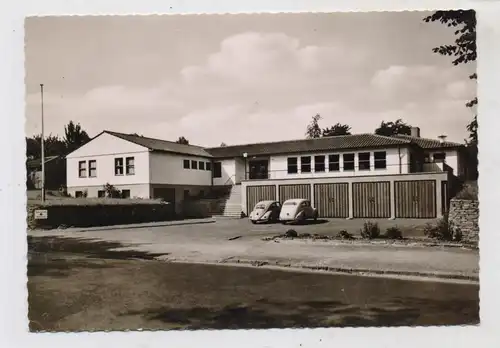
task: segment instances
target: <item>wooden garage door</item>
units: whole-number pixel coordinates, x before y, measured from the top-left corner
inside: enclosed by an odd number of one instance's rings
[[[390,218],[390,182],[362,182],[360,183],[353,183],[353,218]]]
[[[301,198],[311,200],[311,185],[307,184],[297,184],[293,185],[279,185],[279,201],[283,204],[286,200],[290,199]]]
[[[276,187],[273,185],[265,185],[263,186],[247,186],[247,211],[248,215],[252,210],[259,201],[268,200],[276,200]]]
[[[318,210],[319,217],[340,218],[347,218],[349,215],[349,187],[348,183],[337,183],[333,184],[314,184],[314,205]]]
[[[413,181],[395,181],[395,198],[396,218],[436,218],[436,180],[415,180]]]

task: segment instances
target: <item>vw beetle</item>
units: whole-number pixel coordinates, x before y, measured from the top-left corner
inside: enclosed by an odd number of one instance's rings
[[[288,222],[303,222],[308,219],[317,220],[318,216],[318,212],[316,208],[312,207],[310,200],[304,199],[290,199],[284,202],[280,214],[279,219],[284,225]]]
[[[252,211],[249,216],[250,221],[254,224],[258,222],[265,222],[278,221],[280,213],[281,207],[280,203],[278,201],[270,200],[262,201],[257,203]]]

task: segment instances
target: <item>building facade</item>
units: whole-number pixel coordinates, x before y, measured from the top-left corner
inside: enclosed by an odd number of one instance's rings
[[[280,201],[298,196],[311,199],[324,217],[360,218],[365,217],[395,218],[408,217],[438,217],[445,212],[450,183],[464,175],[463,145],[439,140],[421,138],[418,129],[414,129],[412,135],[388,137],[371,134],[362,134],[311,139],[207,148],[191,145],[187,145],[135,135],[104,131],[88,143],[67,156],[67,179],[68,193],[74,196],[102,197],[106,195],[106,185],[111,185],[119,191],[122,197],[161,198],[176,204],[176,210],[182,210],[182,201],[193,198],[200,198],[216,187],[232,187],[241,199],[241,212],[247,214],[258,199],[275,199]]]

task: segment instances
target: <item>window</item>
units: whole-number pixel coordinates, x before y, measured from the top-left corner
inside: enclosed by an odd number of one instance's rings
[[[294,174],[298,173],[298,170],[297,157],[291,157],[287,159],[287,162],[288,174]]]
[[[370,170],[370,153],[368,152],[363,152],[358,154],[358,169],[361,170]]]
[[[134,175],[135,173],[135,164],[134,157],[127,157],[126,160],[126,174],[129,175]]]
[[[311,171],[311,157],[309,156],[303,156],[305,157],[301,157],[301,172],[304,173],[310,173]]]
[[[100,198],[104,198],[105,196],[105,191],[103,190],[99,190],[98,193],[98,197]]]
[[[122,190],[121,192],[122,198],[130,198],[130,190]]]
[[[75,193],[75,197],[78,198],[82,198],[83,196],[83,191],[76,191]]]
[[[194,160],[192,160],[191,163],[191,168],[194,169],[198,169],[198,162]]]
[[[96,177],[97,175],[97,169],[96,160],[89,160],[89,177]]]
[[[207,171],[211,171],[211,162],[206,162],[206,166],[205,167]]]
[[[324,172],[325,170],[325,156],[315,156],[314,159],[314,171],[317,172]]]
[[[334,155],[329,155],[329,170],[330,172],[335,171],[339,171],[340,169],[340,155],[336,154],[332,154]]]
[[[382,152],[374,152],[374,168],[377,169],[386,169],[387,165],[386,160],[386,152],[384,151],[380,151]]]
[[[199,169],[201,170],[205,170],[205,162],[201,161],[199,163]]]
[[[190,169],[190,161],[188,160],[183,160],[183,168],[186,169]]]
[[[343,166],[343,170],[346,171],[354,171],[355,165],[354,156],[355,158],[354,154],[350,153],[352,154],[343,154],[343,162],[344,162]]]
[[[81,178],[85,178],[87,176],[86,169],[86,161],[79,161],[79,165],[78,163],[79,169],[79,177]]]
[[[441,162],[445,160],[446,158],[446,154],[444,153],[434,153],[433,156],[434,161],[437,162]]]
[[[115,176],[123,175],[124,171],[123,170],[123,158],[115,158]]]
[[[220,178],[222,177],[221,162],[215,162],[214,164],[213,173],[213,177],[216,178]]]

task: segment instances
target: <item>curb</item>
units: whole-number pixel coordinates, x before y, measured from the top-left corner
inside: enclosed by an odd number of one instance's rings
[[[364,269],[321,266],[307,266],[301,265],[281,264],[278,262],[272,264],[266,261],[252,260],[228,259],[220,262],[220,264],[233,265],[243,264],[244,265],[250,265],[256,267],[267,267],[267,266],[290,269],[299,269],[317,271],[323,271],[335,273],[358,275],[400,276],[409,277],[431,278],[435,279],[460,280],[479,282],[479,276],[475,276],[452,273],[438,272],[401,271],[383,270]]]
[[[167,222],[159,223],[148,223],[140,224],[120,225],[99,226],[91,227],[75,227],[63,228],[41,229],[32,229],[31,231],[35,232],[40,231],[57,231],[80,232],[105,231],[110,230],[138,229],[150,228],[157,227],[179,226],[186,225],[193,225],[215,223],[214,219],[203,221],[181,222],[182,221],[171,223]]]

